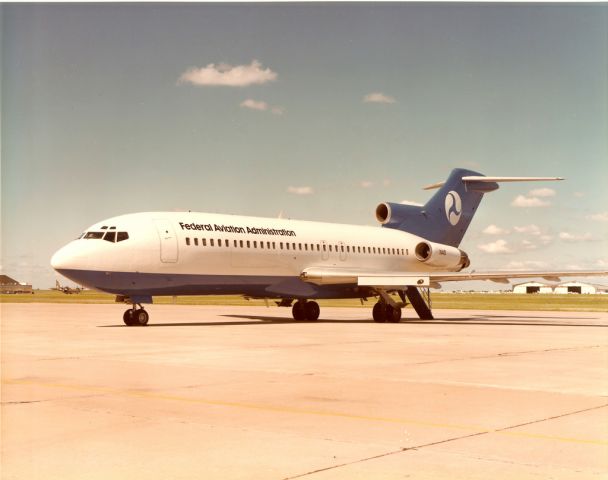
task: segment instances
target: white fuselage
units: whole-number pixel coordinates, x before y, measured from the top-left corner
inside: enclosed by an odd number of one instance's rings
[[[92,225],[81,238],[73,241],[58,251],[52,259],[53,267],[67,277],[85,286],[117,294],[156,295],[172,295],[222,293],[238,293],[255,296],[282,297],[323,297],[360,296],[355,286],[324,288],[319,287],[315,292],[299,293],[297,285],[267,290],[275,284],[299,280],[302,271],[310,267],[355,269],[359,271],[404,273],[411,272],[430,272],[438,269],[421,262],[414,253],[415,246],[424,239],[408,233],[387,228],[291,220],[189,212],[153,212],[131,214],[114,217]],[[122,240],[118,241],[116,235],[106,236],[107,232],[122,232]]]

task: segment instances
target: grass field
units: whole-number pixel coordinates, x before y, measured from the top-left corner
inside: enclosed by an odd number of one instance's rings
[[[563,295],[548,294],[544,295],[477,293],[458,294],[437,292],[432,294],[432,307],[439,309],[515,310],[576,311],[608,311],[608,295],[579,295],[575,294]],[[93,304],[114,303],[114,296],[107,294],[91,291],[84,291],[79,294],[65,294],[61,292],[50,290],[38,290],[33,294],[0,295],[0,303],[88,303]],[[182,296],[178,297],[154,297],[154,304],[203,305],[265,305],[264,300],[247,300],[240,296]],[[352,307],[362,306],[360,300],[323,300],[318,302],[321,306]],[[370,298],[363,306],[370,308],[375,300]],[[274,305],[271,299],[270,304]]]

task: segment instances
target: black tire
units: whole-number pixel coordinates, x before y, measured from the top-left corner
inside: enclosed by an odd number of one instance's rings
[[[303,302],[299,301],[297,301],[292,307],[292,315],[295,320],[301,321],[306,319],[306,314]]]
[[[386,316],[387,321],[391,323],[399,323],[401,320],[401,314],[402,316],[401,308],[395,307],[389,306],[391,305],[387,305],[385,314]]]
[[[131,309],[129,309],[125,311],[123,315],[123,321],[127,326],[131,326],[135,323],[133,323],[133,318],[132,313],[133,315],[133,310]]]
[[[304,303],[304,306],[305,316],[308,321],[314,321],[318,320],[320,313],[320,308],[317,302],[311,301]]]
[[[133,316],[132,325],[141,326],[145,326],[148,324],[149,318],[149,314],[143,309],[140,309],[136,310]]]
[[[372,312],[373,317],[374,321],[378,323],[382,323],[386,322],[386,308],[384,304],[380,302],[377,302],[374,306]]]

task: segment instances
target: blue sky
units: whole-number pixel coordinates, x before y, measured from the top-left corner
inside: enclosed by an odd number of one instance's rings
[[[55,276],[48,262],[53,252],[97,220],[123,213],[156,210],[190,210],[272,216],[373,225],[375,205],[382,201],[425,201],[429,194],[420,187],[444,179],[454,166],[470,167],[487,175],[564,176],[568,181],[549,184],[507,184],[485,198],[462,246],[469,254],[476,270],[503,268],[608,268],[608,96],[608,6],[604,4],[243,4],[148,4],[54,5],[2,4],[2,272],[43,289],[54,284]]]

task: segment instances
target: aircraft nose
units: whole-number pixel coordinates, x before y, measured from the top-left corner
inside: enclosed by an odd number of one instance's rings
[[[71,256],[68,250],[68,246],[64,246],[57,251],[51,258],[51,267],[57,271],[63,269],[69,268],[70,258]]]

